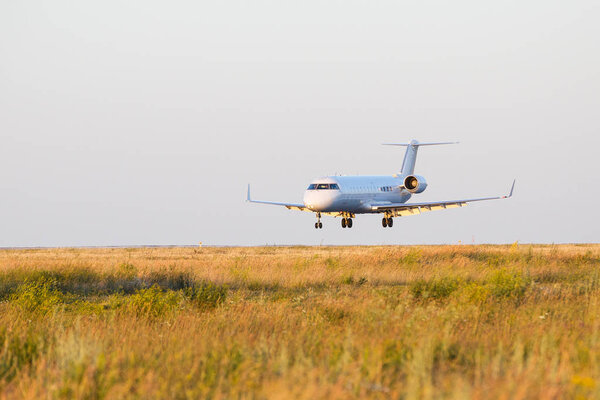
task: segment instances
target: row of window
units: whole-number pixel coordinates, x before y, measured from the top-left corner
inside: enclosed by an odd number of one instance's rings
[[[333,184],[325,183],[320,183],[318,184],[310,184],[307,190],[339,190],[339,188],[338,184],[332,183]],[[379,191],[386,192],[392,192],[393,190],[393,186],[382,186],[384,187],[379,187]],[[351,188],[352,190],[356,190],[358,188]],[[358,189],[365,189],[362,187]]]
[[[332,183],[334,184],[323,183],[319,183],[321,184],[310,184],[308,188],[308,190],[339,190],[339,188],[338,184]]]

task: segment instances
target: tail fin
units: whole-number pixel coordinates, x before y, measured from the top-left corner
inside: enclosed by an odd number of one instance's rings
[[[447,142],[425,143],[420,143],[413,139],[410,143],[382,143],[385,145],[398,146],[402,146],[407,147],[405,154],[401,171],[402,175],[410,175],[414,173],[415,166],[417,153],[419,146],[442,145],[449,144],[456,144],[459,142]]]

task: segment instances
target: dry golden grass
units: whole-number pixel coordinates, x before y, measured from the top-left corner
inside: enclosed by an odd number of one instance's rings
[[[334,398],[489,398],[512,399],[539,398],[600,398],[600,245],[511,245],[501,246],[177,248],[0,250],[0,398]]]

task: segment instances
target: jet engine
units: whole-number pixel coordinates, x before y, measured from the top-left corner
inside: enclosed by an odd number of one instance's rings
[[[409,192],[414,193],[421,193],[427,188],[427,183],[424,177],[415,175],[408,175],[404,180],[404,186]]]

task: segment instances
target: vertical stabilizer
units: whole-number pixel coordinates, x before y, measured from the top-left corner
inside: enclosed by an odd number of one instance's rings
[[[454,144],[459,142],[447,142],[425,143],[420,143],[414,139],[410,143],[384,143],[384,145],[400,146],[407,147],[404,158],[401,170],[401,174],[405,176],[414,174],[415,167],[418,148],[421,146],[437,145]]]

